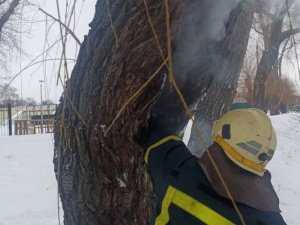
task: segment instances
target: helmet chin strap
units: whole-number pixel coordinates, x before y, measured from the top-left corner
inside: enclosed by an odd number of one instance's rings
[[[250,160],[244,157],[227,143],[227,142],[224,141],[220,135],[217,135],[216,139],[215,140],[223,149],[225,151],[231,156],[239,162],[244,165],[252,169],[257,171],[262,172],[264,171],[265,167]]]

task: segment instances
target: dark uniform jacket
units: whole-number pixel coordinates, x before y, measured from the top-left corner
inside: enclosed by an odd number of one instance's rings
[[[157,203],[153,218],[152,224],[159,225],[198,225],[202,224],[217,225],[243,224],[231,201],[227,198],[223,197],[216,192],[205,174],[199,163],[199,159],[191,154],[180,138],[167,131],[161,123],[155,117],[149,119],[148,136],[145,156],[145,160],[148,165],[154,184],[157,197]],[[246,225],[284,225],[285,223],[279,212],[267,211],[259,210],[242,203],[236,202],[238,208]]]

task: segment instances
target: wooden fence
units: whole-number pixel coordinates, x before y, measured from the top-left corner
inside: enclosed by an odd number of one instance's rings
[[[23,135],[34,134],[47,133],[51,133],[53,132],[55,120],[53,119],[44,119],[42,124],[42,120],[15,120],[15,135]]]

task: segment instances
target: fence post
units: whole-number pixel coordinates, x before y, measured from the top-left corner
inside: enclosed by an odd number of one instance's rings
[[[8,103],[8,115],[9,129],[9,134],[11,137],[12,133],[12,114],[11,107],[11,103]]]

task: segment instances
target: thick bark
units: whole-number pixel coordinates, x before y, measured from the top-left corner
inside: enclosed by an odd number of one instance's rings
[[[55,134],[55,156],[54,161],[64,212],[64,224],[149,224],[154,202],[154,195],[152,189],[152,183],[144,163],[142,146],[148,117],[152,106],[160,91],[164,77],[162,71],[127,107],[105,138],[103,133],[111,123],[126,101],[139,89],[164,61],[157,48],[154,36],[149,25],[143,1],[133,1],[110,1],[110,11],[116,33],[118,37],[118,48],[108,15],[106,1],[98,1],[94,19],[90,25],[91,29],[82,44],[77,62],[67,86],[69,87],[67,91],[69,97],[76,109],[75,111],[65,94],[57,112],[57,120]],[[166,41],[165,14],[164,1],[147,1],[152,19],[162,47],[165,51]],[[178,2],[174,1],[170,7],[171,13],[175,12]],[[80,118],[76,112],[80,114]]]
[[[143,159],[143,145],[146,126],[151,109],[158,96],[162,86],[166,71],[165,67],[136,98],[127,106],[105,138],[104,133],[124,104],[147,80],[164,61],[158,49],[148,21],[143,1],[110,1],[110,11],[116,33],[118,37],[118,48],[110,22],[107,11],[106,1],[99,1],[96,6],[96,13],[89,33],[82,44],[77,62],[67,86],[68,86],[57,112],[55,134],[55,154],[54,161],[64,212],[64,224],[149,224],[155,200],[152,187],[152,183]],[[175,76],[189,104],[193,104],[211,83],[215,74],[231,74],[230,68],[240,69],[239,59],[243,56],[240,52],[247,37],[248,29],[238,29],[241,13],[241,6],[237,7],[230,17],[232,21],[227,24],[226,35],[222,40],[216,41],[206,37],[206,31],[210,28],[201,13],[197,21],[200,30],[191,34],[203,45],[196,47],[191,45],[187,52],[181,48],[186,39],[187,24],[194,19],[182,20],[180,15],[188,12],[196,2],[203,11],[212,4],[210,0],[184,1],[170,1],[170,16],[172,28],[172,37],[174,57],[174,68]],[[156,112],[163,116],[160,106],[164,107],[164,115],[169,115],[165,121],[178,130],[189,119],[186,117],[177,121],[177,114],[184,115],[175,91],[171,92],[165,84],[167,90],[163,90],[162,96],[165,100],[156,104]],[[166,56],[166,37],[164,1],[147,0],[147,2],[152,20],[165,56]],[[213,50],[197,57],[182,61],[191,51],[202,51],[204,46]],[[231,60],[219,67],[220,56],[215,54],[220,52],[228,57],[234,58],[238,61]],[[226,91],[209,96],[219,96],[233,93],[234,85],[230,86],[226,85]],[[221,109],[215,104],[208,104],[206,111],[210,119],[214,107]],[[221,75],[214,79],[215,87],[223,88]],[[239,31],[242,36],[238,38],[235,29]],[[227,79],[236,80],[234,76]],[[187,54],[182,56],[181,51]],[[170,92],[172,97],[167,98]],[[170,105],[166,99],[171,101]]]

